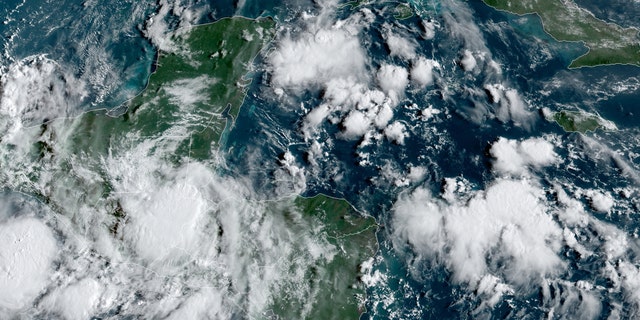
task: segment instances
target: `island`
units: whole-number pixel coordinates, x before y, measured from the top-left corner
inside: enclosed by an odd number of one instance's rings
[[[599,129],[606,130],[616,130],[617,128],[613,122],[604,119],[596,114],[590,113],[583,111],[565,111],[551,112],[547,113],[545,116],[548,120],[556,122],[559,125],[567,132],[576,132],[585,133]]]
[[[359,8],[359,7],[370,3],[371,0],[352,0],[354,1],[349,1],[343,4],[338,5],[338,8],[343,8],[348,7],[352,10]]]
[[[398,4],[394,9],[394,18],[398,20],[403,20],[411,18],[414,14],[412,9],[410,5],[408,4]]]
[[[588,52],[572,61],[569,67],[574,68],[603,65],[620,64],[626,64],[640,66],[640,36],[637,28],[624,28],[612,23],[608,23],[597,18],[589,11],[580,7],[572,0],[522,0],[518,1],[508,0],[482,0],[488,5],[496,9],[519,15],[530,14],[536,14],[540,17],[545,31],[559,41],[571,41],[584,43],[588,48]]]

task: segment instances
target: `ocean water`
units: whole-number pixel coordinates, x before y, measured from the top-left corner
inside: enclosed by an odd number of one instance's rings
[[[587,50],[582,44],[558,42],[545,33],[539,19],[535,15],[518,16],[496,11],[478,1],[468,3],[474,17],[468,24],[477,24],[493,59],[500,61],[503,74],[469,77],[456,63],[465,44],[459,38],[441,30],[432,41],[420,40],[421,19],[432,19],[444,26],[443,14],[456,15],[455,8],[429,5],[418,8],[422,15],[394,23],[395,28],[407,30],[418,39],[420,54],[440,61],[450,78],[428,91],[408,92],[401,105],[415,103],[422,107],[430,105],[444,112],[437,117],[443,120],[420,124],[415,121],[419,109],[399,107],[394,118],[409,124],[411,131],[403,146],[387,143],[358,147],[361,141],[332,140],[330,155],[317,174],[307,181],[306,194],[325,193],[347,199],[357,207],[375,216],[383,226],[379,234],[380,248],[377,270],[388,277],[384,285],[370,288],[365,319],[452,318],[512,318],[535,319],[548,317],[554,311],[540,289],[524,294],[508,294],[488,312],[482,311],[480,302],[466,286],[452,282],[453,273],[442,265],[433,261],[407,263],[407,258],[392,245],[394,234],[385,227],[392,223],[390,213],[398,195],[411,189],[396,184],[394,177],[380,178],[388,167],[401,172],[421,165],[427,169],[420,184],[436,193],[440,192],[445,177],[461,177],[480,190],[494,182],[489,153],[490,145],[500,137],[515,139],[553,135],[564,144],[582,144],[580,134],[564,132],[557,124],[544,120],[540,108],[558,110],[570,106],[598,114],[616,124],[622,131],[610,133],[599,131],[585,135],[614,149],[625,144],[631,154],[637,147],[624,141],[635,135],[637,124],[635,114],[639,99],[637,86],[623,94],[612,93],[611,83],[636,84],[640,68],[629,66],[608,66],[567,71],[567,65]],[[238,172],[253,172],[258,185],[268,190],[270,174],[277,168],[265,160],[259,170],[242,162],[248,151],[260,146],[255,156],[261,159],[280,158],[287,151],[294,154],[299,163],[308,164],[305,143],[296,129],[302,126],[303,109],[299,105],[313,106],[321,101],[322,91],[310,90],[293,103],[284,107],[264,100],[271,88],[265,88],[269,75],[260,73],[245,104],[249,111],[241,114],[230,137],[230,160],[239,166]],[[478,105],[485,104],[464,90],[455,90],[451,97],[442,98],[449,86],[477,88],[494,79],[518,90],[533,110],[533,124],[527,128],[493,118],[488,114],[477,114]],[[550,188],[558,181],[568,181],[573,187],[612,190],[628,186],[629,180],[620,176],[620,168],[610,161],[591,158],[580,153],[592,151],[582,149],[569,170],[564,165],[542,172],[542,184]],[[373,66],[390,62],[409,67],[405,61],[389,56],[380,29],[393,18],[383,13],[361,36]],[[599,279],[602,261],[597,258],[581,261],[570,258],[576,253],[564,248],[563,252],[570,267],[562,278],[573,282],[595,278],[595,286],[612,286],[604,279]],[[597,217],[632,234],[639,227],[633,218],[634,206],[630,205],[623,214]],[[602,298],[601,312],[592,316],[605,319],[625,300],[618,293]],[[576,151],[557,145],[556,151],[560,158],[576,157]],[[322,136],[333,137],[341,131],[334,126],[327,126]],[[359,166],[361,152],[370,154],[371,165]],[[556,307],[560,315],[575,312]],[[371,6],[384,12],[385,4]],[[557,288],[559,297],[569,289]],[[614,192],[616,200],[629,203]]]
[[[254,61],[253,79],[240,113],[222,146],[225,165],[221,170],[225,176],[247,179],[260,198],[271,199],[297,192],[310,196],[321,193],[346,199],[359,210],[376,218],[381,226],[377,236],[380,246],[373,269],[383,275],[385,280],[368,287],[365,319],[501,318],[526,319],[573,317],[581,314],[582,300],[595,295],[601,302],[598,309],[586,318],[604,319],[616,313],[626,318],[637,314],[637,302],[629,297],[634,285],[602,275],[607,265],[618,259],[637,266],[637,201],[620,190],[637,195],[639,161],[638,132],[640,109],[640,67],[611,66],[566,70],[571,61],[588,50],[580,43],[559,43],[545,33],[537,16],[517,16],[494,10],[479,1],[410,1],[416,15],[400,22],[393,17],[395,2],[374,2],[364,6],[373,16],[357,35],[366,55],[366,71],[373,75],[384,63],[411,69],[413,61],[389,54],[385,30],[392,30],[415,42],[415,55],[438,61],[442,69],[434,71],[434,83],[425,89],[409,87],[395,108],[393,120],[403,124],[408,134],[402,143],[394,143],[384,136],[384,129],[374,129],[370,143],[362,144],[367,138],[343,139],[343,114],[335,110],[335,120],[324,121],[318,129],[324,152],[318,159],[310,156],[310,144],[302,131],[308,111],[322,104],[326,93],[322,85],[311,85],[286,97],[279,97],[272,85],[274,71],[269,59],[289,33],[303,38],[310,17],[323,9],[311,1],[255,1],[196,1],[183,3],[194,11],[193,23],[203,23],[234,15],[274,17],[281,27],[278,38]],[[594,255],[585,256],[565,242],[556,252],[566,267],[528,290],[505,292],[491,307],[485,307],[489,299],[473,284],[455,281],[455,261],[447,261],[446,254],[429,258],[415,252],[411,244],[398,245],[394,214],[398,199],[418,188],[440,195],[446,187],[445,177],[465,181],[467,200],[503,179],[534,181],[544,191],[540,197],[551,204],[558,197],[554,190],[559,184],[578,199],[594,221],[574,231],[579,242]],[[159,9],[156,2],[127,1],[68,3],[53,6],[45,1],[0,4],[2,44],[2,69],[28,56],[44,54],[87,85],[87,93],[76,111],[118,107],[145,87],[157,51],[143,30],[148,17]],[[495,170],[491,148],[499,138],[521,141],[541,137],[551,142],[561,163],[544,169],[533,168],[531,175],[503,177]],[[543,116],[542,108],[552,110],[577,109],[595,113],[614,123],[620,130],[570,134]],[[500,106],[491,102],[485,87],[494,83],[514,90],[528,113],[524,121],[499,116]],[[605,8],[598,1],[576,1],[601,18],[634,27],[637,4],[613,2]],[[604,250],[607,233],[602,225],[616,227],[631,243],[624,253],[610,259]],[[591,209],[589,189],[610,194],[616,204],[612,212],[600,214]],[[284,154],[291,154],[306,176],[301,189],[298,177],[282,176]],[[491,271],[505,283],[510,283],[505,271],[518,260],[497,262]],[[475,71],[464,70],[461,60],[465,50],[471,50],[480,65]],[[346,21],[362,9],[336,8],[334,20]],[[435,37],[426,39],[423,21],[436,22]],[[165,16],[169,29],[179,26],[180,16]],[[565,229],[570,228],[552,208],[550,218]],[[440,112],[425,120],[421,112],[429,106]],[[579,281],[587,281],[594,289],[576,288]],[[413,169],[421,173],[414,179],[408,178]]]

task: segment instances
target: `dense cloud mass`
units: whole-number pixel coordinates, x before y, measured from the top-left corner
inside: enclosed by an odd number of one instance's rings
[[[527,173],[529,168],[538,168],[549,165],[558,161],[557,156],[554,151],[551,143],[541,138],[532,138],[522,141],[509,140],[504,138],[499,138],[491,147],[489,151],[493,158],[494,156],[493,169],[502,174],[508,174],[521,175]]]
[[[246,68],[249,72],[231,87],[248,91],[240,114],[195,113],[222,80],[205,73],[166,82],[159,90],[164,96],[138,106],[121,118],[105,112],[82,114],[101,106],[119,69],[85,64],[71,71],[64,60],[42,52],[13,58],[6,49],[0,68],[0,284],[0,318],[55,318],[74,319],[128,317],[175,319],[277,318],[282,303],[303,305],[298,318],[308,318],[314,303],[326,298],[316,277],[336,279],[331,285],[345,289],[339,272],[359,273],[351,295],[372,318],[404,319],[425,318],[637,318],[640,312],[640,245],[636,220],[640,179],[637,125],[627,100],[634,101],[640,87],[637,75],[617,76],[615,70],[565,70],[578,45],[530,35],[530,16],[513,18],[482,3],[455,0],[396,2],[290,1],[281,8],[261,8],[258,2],[240,0],[228,12],[274,16],[276,36]],[[377,219],[379,252],[349,270],[317,268],[347,254],[334,227],[346,225],[351,217],[343,216],[325,225],[317,211],[303,212],[292,201],[320,192],[345,199]],[[125,37],[142,37],[160,56],[186,52],[172,40],[200,22],[219,19],[221,4],[160,0],[153,11],[135,7],[140,18]],[[230,121],[220,139],[212,143],[212,121],[223,117]],[[124,54],[117,50],[94,53],[89,45],[73,49],[92,58]],[[562,130],[586,119],[598,128],[591,130]],[[161,98],[176,106],[170,115],[161,113]],[[242,34],[236,41],[251,41],[262,32]],[[152,50],[141,47],[151,67]],[[96,7],[96,1],[84,1],[83,7]],[[123,92],[142,85],[131,82]],[[348,236],[366,232],[352,229]]]
[[[500,180],[483,192],[473,196],[468,202],[448,204],[431,196],[427,190],[417,189],[397,203],[394,209],[394,224],[399,241],[406,240],[411,244],[416,253],[425,258],[441,260],[453,271],[455,280],[476,287],[485,276],[497,274],[510,285],[527,289],[533,283],[537,283],[539,279],[557,274],[563,267],[563,263],[558,255],[562,241],[562,229],[552,218],[541,197],[542,191],[526,181]],[[503,263],[510,266],[507,268],[498,267]]]
[[[3,244],[0,250],[0,282],[3,288],[0,298],[0,309],[19,310],[29,306],[46,286],[51,273],[50,266],[57,253],[56,243],[51,231],[47,226],[37,219],[29,217],[20,217],[4,222],[0,227],[0,240]]]
[[[332,16],[335,12],[335,5],[329,2],[324,4],[322,9],[318,16],[308,16],[305,20],[305,31],[293,34],[285,29],[278,41],[277,50],[270,55],[269,62],[273,70],[272,84],[274,88],[283,88],[295,90],[303,90],[311,85],[321,85],[335,79],[343,79],[351,77],[366,78],[366,68],[367,58],[358,36],[368,19],[367,14],[355,14],[345,21],[332,22]]]
[[[0,121],[0,128],[5,139],[9,139],[24,126],[31,126],[60,117],[73,115],[87,94],[83,83],[66,72],[55,62],[43,55],[28,57],[11,65],[6,73],[2,74],[0,81],[0,113],[2,117]]]
[[[314,234],[323,227],[308,225],[303,220],[293,224],[281,214],[287,210],[296,210],[284,200],[278,210],[259,200],[256,192],[240,178],[225,177],[212,168],[223,165],[216,154],[207,162],[184,161],[172,162],[180,145],[190,138],[189,127],[180,124],[193,119],[188,112],[179,113],[183,117],[163,132],[149,136],[135,130],[113,138],[104,157],[72,152],[74,140],[67,137],[81,124],[83,117],[71,117],[83,97],[82,87],[64,74],[56,63],[44,57],[34,57],[18,63],[3,75],[0,111],[3,115],[3,138],[0,142],[0,166],[3,170],[0,180],[6,186],[15,186],[30,193],[46,195],[47,204],[27,197],[18,199],[13,193],[0,194],[0,238],[4,244],[0,249],[0,282],[5,289],[0,294],[0,314],[9,316],[27,313],[34,316],[59,316],[68,319],[83,319],[117,309],[124,315],[142,314],[162,318],[229,318],[238,313],[257,315],[264,311],[280,294],[309,297],[315,294],[302,277],[290,276],[306,272],[311,264],[333,260],[336,248],[320,234]],[[191,105],[201,98],[202,82],[213,81],[204,76],[192,80],[172,83],[166,87],[168,97],[188,111]],[[291,176],[295,194],[305,188],[303,171],[289,155],[283,159],[283,180]],[[46,159],[34,158],[31,147],[37,142],[51,147]],[[48,126],[39,126],[45,120]]]

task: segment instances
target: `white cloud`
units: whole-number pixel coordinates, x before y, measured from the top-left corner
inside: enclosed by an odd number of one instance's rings
[[[539,291],[542,307],[555,317],[575,316],[585,319],[596,319],[601,315],[603,299],[619,297],[622,292],[625,303],[631,307],[625,312],[636,315],[640,310],[640,297],[637,293],[640,286],[640,269],[634,261],[639,249],[635,239],[626,232],[585,212],[582,202],[571,197],[559,185],[555,185],[556,203],[548,200],[543,189],[527,180],[499,179],[482,191],[471,191],[458,179],[445,179],[441,197],[435,197],[427,189],[419,188],[399,198],[393,208],[393,232],[395,249],[405,253],[410,270],[415,267],[419,275],[424,262],[445,266],[451,273],[455,282],[463,285],[471,296],[480,303],[473,314],[482,315],[500,302],[507,301],[505,295],[525,296]],[[586,278],[573,268],[566,270],[569,260],[580,270],[585,267],[589,270]],[[577,197],[594,195],[593,190],[582,191],[578,188],[573,193]],[[605,277],[609,284],[603,285],[593,282],[593,275]],[[577,257],[564,257],[566,248],[577,253]],[[594,258],[598,261],[599,269],[591,270]]]
[[[637,308],[640,304],[640,268],[636,265],[628,261],[621,261],[618,266],[616,271],[617,271],[621,285],[624,290],[628,300],[633,301]],[[637,310],[634,311],[636,316],[638,314]]]
[[[73,115],[88,94],[84,83],[67,73],[54,61],[49,59],[44,55],[28,57],[12,64],[0,79],[0,132],[3,136],[3,141],[14,143],[19,146],[23,144],[20,140],[21,136],[20,130],[26,126],[40,125],[43,121]]]
[[[370,129],[371,123],[371,119],[367,118],[365,114],[359,111],[355,110],[349,113],[345,118],[342,123],[343,131],[343,136],[348,139],[356,139],[361,137]]]
[[[50,229],[42,222],[34,218],[23,217],[0,224],[0,283],[0,310],[5,309],[13,311],[25,308],[31,307],[31,303],[45,288],[53,271],[51,265],[57,253],[56,241]]]
[[[415,183],[419,182],[424,179],[427,173],[427,169],[425,167],[421,166],[411,166],[408,173],[407,177],[411,182]]]
[[[374,287],[382,283],[386,282],[387,278],[387,275],[383,274],[378,270],[374,270],[374,258],[369,258],[369,259],[361,263],[360,267],[361,281],[368,287]]]
[[[320,125],[327,117],[329,115],[330,111],[329,105],[323,104],[311,110],[305,117],[303,124],[303,129],[302,129],[306,139],[310,139],[314,133]]]
[[[531,113],[527,110],[527,106],[518,93],[515,89],[510,89],[505,92],[505,97],[508,103],[508,107],[502,110],[508,110],[509,118],[517,124],[528,126],[530,121],[532,120]],[[499,119],[502,116],[498,115]]]
[[[493,169],[500,174],[509,174],[520,175],[527,174],[529,167],[538,168],[552,164],[558,161],[558,158],[551,143],[541,138],[530,138],[523,141],[519,141],[507,139],[501,137],[497,141],[493,143],[489,152],[494,159],[493,164]]]
[[[169,96],[170,103],[180,106],[192,106],[197,103],[207,101],[209,98],[209,92],[206,90],[217,81],[211,78],[206,75],[193,78],[176,80],[162,88]]]
[[[604,143],[586,135],[581,135],[578,137],[586,149],[583,154],[591,158],[596,161],[612,161],[621,171],[624,176],[629,178],[636,183],[640,183],[640,172],[625,159],[620,154],[618,151],[612,149]]]
[[[550,317],[559,318],[596,319],[601,317],[602,306],[598,291],[592,289],[592,285],[579,281],[575,283],[567,281],[547,281],[542,288],[541,293],[542,302],[551,310],[549,313]]]
[[[359,137],[366,132],[364,125],[373,123],[376,127],[380,129],[384,128],[393,117],[393,111],[391,107],[392,101],[382,92],[376,89],[369,89],[363,84],[357,82],[351,77],[346,79],[335,79],[327,82],[323,97],[326,102],[321,105],[309,113],[308,116],[312,115],[314,117],[305,120],[309,127],[314,127],[315,122],[314,119],[329,112],[334,109],[343,114],[347,114],[342,124],[346,132],[346,137],[349,138]]]
[[[535,119],[533,114],[528,110],[528,106],[523,100],[517,90],[508,88],[501,84],[485,84],[484,88],[489,98],[490,102],[494,105],[495,115],[500,121],[505,122],[512,121],[517,125],[529,128]]]
[[[341,107],[348,110],[354,108],[361,110],[367,110],[372,109],[384,103],[387,99],[384,93],[375,89],[370,89],[365,85],[359,82],[353,77],[347,77],[349,78],[332,79],[326,83],[323,97],[326,102],[334,106]]]
[[[336,248],[325,239],[321,224],[311,223],[298,213],[290,201],[261,202],[241,178],[222,177],[205,164],[187,161],[177,166],[166,161],[167,155],[174,155],[175,144],[162,140],[168,137],[162,139],[149,138],[131,145],[118,143],[121,149],[110,154],[104,165],[110,183],[114,189],[113,195],[126,214],[115,236],[107,238],[124,254],[118,259],[110,260],[113,273],[107,273],[100,279],[114,296],[110,301],[123,301],[122,314],[146,314],[157,318],[203,316],[228,318],[233,314],[242,314],[251,317],[261,315],[276,297],[287,295],[314,299],[315,293],[302,276],[312,264],[333,259]],[[278,196],[287,196],[306,187],[305,173],[291,153],[287,151],[281,160],[281,167],[274,174],[274,182],[279,190]],[[128,302],[130,296],[138,292],[143,296],[139,299],[145,303]],[[96,258],[87,258],[88,262],[93,264]],[[285,217],[282,212],[291,213]]]
[[[416,83],[419,87],[423,88],[430,85],[434,83],[434,76],[433,72],[434,68],[436,69],[440,69],[440,64],[436,61],[431,59],[427,59],[422,56],[413,62],[411,70],[411,80]]]
[[[391,97],[396,104],[404,95],[405,90],[408,84],[408,74],[407,70],[402,67],[384,63],[380,68],[377,73],[377,81],[381,88],[387,95]]]
[[[501,65],[497,62],[491,59],[488,63],[489,68],[493,69],[493,71],[497,74],[502,74],[502,70]]]
[[[436,33],[435,31],[437,26],[435,22],[430,20],[424,20],[423,19],[422,24],[424,31],[423,37],[427,40],[430,40],[434,38]]]
[[[276,192],[278,196],[288,196],[302,193],[306,188],[306,173],[305,168],[299,165],[291,152],[288,149],[280,160],[280,166],[274,174],[275,181],[277,188]]]
[[[289,34],[283,35],[278,42],[276,50],[268,57],[268,61],[272,68],[272,82],[274,87],[282,87],[297,90],[305,89],[309,85],[316,85],[323,84],[333,79],[353,77],[360,78],[365,77],[366,56],[358,38],[360,20],[356,19],[345,22],[339,22],[333,25],[327,25],[323,15],[319,17],[310,17],[307,22],[307,30],[296,36]]]
[[[375,77],[371,77],[368,69],[370,62],[359,40],[359,35],[375,18],[370,10],[365,8],[356,11],[344,20],[335,20],[336,2],[321,2],[319,15],[307,13],[302,14],[302,30],[281,29],[276,49],[266,58],[271,68],[271,79],[274,90],[281,99],[287,94],[298,95],[307,90],[320,90],[322,101],[316,106],[310,106],[300,130],[310,148],[315,148],[314,140],[320,139],[323,131],[321,127],[327,118],[330,125],[339,124],[341,130],[336,137],[349,140],[357,140],[376,130],[378,136],[384,137],[383,131],[393,119],[393,109],[405,95],[405,91],[409,83],[409,72],[403,67],[384,63],[376,73]],[[414,59],[417,43],[388,28],[382,34],[393,55],[409,60]],[[417,82],[429,82],[429,68],[435,67],[435,63],[426,60],[418,63],[415,76]],[[307,154],[314,159],[319,153],[309,149]],[[399,126],[395,125],[388,130],[390,138]],[[372,88],[373,79],[380,89]],[[397,142],[403,140],[396,134]]]
[[[136,250],[140,256],[151,261],[158,260],[183,259],[185,253],[195,251],[199,240],[201,220],[207,209],[206,201],[196,188],[188,182],[177,180],[181,178],[176,177],[177,181],[159,188],[148,188],[152,193],[141,192],[138,199],[128,197],[123,203],[123,209],[129,212],[135,212],[128,223],[124,228],[124,237],[135,245]]]
[[[459,283],[466,283],[475,289],[488,274],[499,275],[507,284],[529,289],[538,284],[541,278],[557,274],[565,267],[558,255],[561,246],[562,230],[553,220],[543,203],[542,190],[525,181],[499,180],[489,187],[486,191],[478,193],[467,202],[449,204],[431,196],[428,190],[420,188],[398,199],[393,209],[393,224],[396,246],[403,247],[405,243],[409,243],[418,257],[443,262],[453,274],[454,280]],[[504,268],[493,264],[499,261],[504,261]]]
[[[398,121],[396,121],[391,124],[385,128],[384,133],[387,138],[388,139],[400,145],[404,145],[404,138],[409,136],[406,130],[406,126],[402,123]]]
[[[377,128],[384,128],[389,122],[393,117],[393,111],[389,104],[385,103],[379,108],[378,112],[375,117],[374,122]]]
[[[463,42],[466,48],[473,51],[479,51],[484,52],[488,51],[486,45],[483,35],[474,19],[474,13],[465,2],[447,1],[445,4],[448,8],[447,12],[443,12],[442,17],[446,25],[446,30],[448,30],[453,37],[458,39]]]
[[[486,84],[484,87],[485,91],[486,90],[490,100],[493,103],[500,103],[501,100],[503,95],[503,92],[506,88],[501,84]]]
[[[380,169],[380,176],[373,179],[372,178],[372,182],[377,185],[383,185],[388,184],[397,187],[405,187],[410,185],[412,181],[409,176],[407,172],[403,172],[403,170],[398,167],[396,163],[386,160]]]
[[[443,182],[443,188],[442,192],[441,197],[451,203],[453,203],[460,200],[460,196],[466,194],[469,190],[468,183],[469,182],[462,178],[445,178]]]
[[[558,213],[559,219],[568,226],[573,227],[586,227],[589,222],[589,217],[584,212],[582,204],[578,201],[570,197],[564,189],[559,185],[555,185],[554,190],[556,193],[558,203],[563,207]]]
[[[68,153],[72,139],[65,139],[81,119],[65,119],[49,124],[45,138],[54,148],[55,155],[47,168],[38,167],[35,184],[25,173],[35,172],[31,154],[17,161],[8,156],[17,154],[8,148],[3,135],[1,165],[13,161],[33,171],[4,170],[17,185],[38,188],[58,208],[56,214],[46,215],[58,235],[64,238],[56,262],[57,272],[51,272],[48,263],[56,253],[55,242],[48,228],[40,223],[18,243],[0,246],[1,309],[28,307],[26,317],[35,313],[70,318],[98,316],[117,307],[123,317],[145,314],[152,318],[193,317],[229,318],[235,316],[253,318],[262,316],[275,298],[286,296],[315,300],[317,293],[303,276],[312,263],[331,260],[337,249],[326,240],[322,224],[309,221],[296,211],[291,201],[265,202],[239,177],[220,176],[214,168],[225,168],[218,155],[198,163],[187,157],[181,158],[177,148],[185,146],[193,128],[177,124],[161,134],[145,136],[135,130],[111,137],[109,150],[101,156]],[[73,84],[73,80],[63,78],[54,62],[45,59],[43,64],[16,68],[16,81],[5,75],[3,86],[3,111],[22,122],[25,107],[34,106],[38,126],[55,106],[50,100],[71,104],[82,95],[68,91],[82,86],[58,86],[58,84]],[[273,181],[283,196],[298,192],[306,187],[305,170],[288,152],[282,159]],[[363,86],[361,99],[346,102],[344,115],[360,107],[369,120],[379,115],[384,126],[390,107],[380,107],[388,99],[380,90],[370,90]],[[168,94],[177,102],[188,104],[198,102],[200,89],[197,84],[184,81],[168,87]],[[20,224],[0,224],[0,238],[7,244],[7,237],[19,236]],[[22,126],[18,132],[30,139],[23,144],[27,149],[36,141]],[[326,115],[309,116],[310,124],[321,126]],[[47,293],[37,305],[29,304],[40,293]],[[68,171],[58,175],[62,161]],[[63,108],[52,115],[67,115]],[[119,210],[123,217],[116,218],[113,210]],[[339,106],[330,105],[325,111],[329,112]],[[21,99],[29,103],[8,104]],[[53,85],[53,94],[48,93],[49,85]],[[11,82],[18,84],[13,92]],[[292,213],[284,218],[282,212]],[[189,121],[186,113],[182,120]]]
[[[71,320],[79,320],[91,318],[94,314],[98,305],[100,297],[104,290],[97,280],[86,278],[65,288],[56,290],[52,295],[48,295],[44,300],[42,304],[51,310],[55,310],[66,319]]]
[[[153,44],[159,49],[166,52],[171,52],[177,48],[168,34],[170,32],[168,23],[165,20],[171,9],[170,5],[167,2],[167,0],[161,0],[159,11],[147,19],[143,33],[146,38],[150,39]]]
[[[466,71],[472,71],[476,68],[477,64],[476,58],[474,57],[472,52],[469,50],[465,50],[462,57],[459,62],[460,62],[461,67]]]
[[[118,182],[113,185],[118,193],[136,195],[122,197],[120,202],[124,211],[129,212],[128,221],[122,228],[123,237],[132,247],[139,256],[148,263],[170,264],[191,258],[190,254],[197,251],[202,234],[202,222],[208,209],[208,202],[205,195],[199,191],[202,180],[213,179],[210,173],[199,165],[192,164],[161,176],[171,182],[164,182],[153,172],[162,168],[162,163],[155,159],[142,156],[147,149],[152,147],[150,143],[140,147],[139,152],[131,152],[124,158],[113,159],[113,163],[109,163],[111,179]]]
[[[595,210],[602,213],[610,213],[614,205],[614,200],[610,193],[597,191],[598,190],[587,190],[587,197],[589,198],[591,207]]]
[[[417,44],[413,41],[394,33],[391,30],[391,26],[385,25],[386,32],[382,35],[384,37],[391,56],[396,56],[408,60],[413,59],[416,55],[416,48]]]
[[[189,297],[165,318],[170,320],[191,319],[216,319],[233,318],[233,312],[228,307],[223,305],[224,297],[222,297],[219,291],[208,288],[203,288]]]
[[[159,7],[157,12],[150,16],[145,22],[144,28],[142,30],[143,35],[153,43],[159,50],[167,52],[174,52],[179,49],[172,39],[175,33],[188,32],[188,27],[196,24],[201,16],[205,14],[209,6],[204,6],[197,9],[191,9],[194,7],[192,1],[176,1],[160,0],[158,3]],[[179,21],[178,26],[171,26],[168,22],[170,16],[178,17]]]
[[[514,290],[507,284],[503,283],[501,279],[493,275],[487,274],[482,278],[478,284],[477,289],[477,294],[482,297],[483,295],[483,305],[478,309],[489,308],[493,308],[497,303],[501,301],[504,294],[514,294]]]
[[[323,152],[325,143],[321,143],[316,140],[314,140],[311,145],[311,146],[307,152],[307,157],[308,161],[313,165],[311,166],[316,166],[318,165],[318,161],[328,156],[328,153],[324,151]]]

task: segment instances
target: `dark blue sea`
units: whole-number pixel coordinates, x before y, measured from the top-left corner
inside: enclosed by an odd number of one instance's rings
[[[500,137],[517,140],[547,136],[555,136],[555,151],[560,158],[572,159],[571,165],[551,167],[538,173],[539,184],[547,191],[560,181],[577,188],[602,190],[611,193],[619,205],[617,214],[599,215],[594,218],[633,235],[638,231],[637,200],[620,196],[620,189],[635,187],[640,183],[627,170],[640,171],[640,131],[640,68],[626,65],[604,66],[568,70],[568,64],[588,50],[582,43],[558,42],[544,32],[540,19],[536,15],[518,16],[494,10],[480,1],[446,1],[427,0],[410,2],[416,14],[406,20],[397,20],[392,16],[397,2],[375,2],[365,5],[375,13],[374,21],[359,35],[368,55],[371,73],[384,62],[410,68],[410,62],[389,55],[382,32],[387,24],[413,37],[418,44],[417,54],[439,61],[443,69],[434,85],[427,90],[409,90],[395,110],[394,120],[406,123],[409,131],[404,144],[378,143],[358,147],[362,140],[333,139],[327,155],[307,177],[304,195],[310,196],[321,193],[346,199],[360,211],[375,217],[381,227],[378,232],[379,248],[374,267],[388,278],[384,285],[369,287],[364,319],[503,319],[571,318],[572,310],[551,311],[540,290],[527,293],[508,293],[490,310],[477,311],[482,302],[468,286],[452,281],[452,273],[442,261],[428,260],[418,263],[393,244],[392,209],[399,196],[420,186],[438,195],[443,188],[445,178],[462,177],[474,191],[484,190],[496,180],[489,148]],[[11,1],[0,4],[0,33],[2,37],[2,68],[29,55],[45,54],[80,79],[88,79],[88,95],[83,110],[116,108],[143,89],[150,74],[157,50],[141,31],[147,18],[158,9],[157,1],[65,1],[37,0],[22,3]],[[309,147],[300,131],[305,113],[298,105],[315,106],[322,102],[322,89],[310,88],[285,106],[274,98],[267,55],[277,47],[278,37],[254,62],[255,70],[241,111],[223,144],[229,176],[245,176],[266,200],[277,195],[274,179],[285,153],[292,153],[300,167],[312,167],[307,152]],[[195,22],[204,23],[235,15],[250,17],[272,16],[280,27],[295,31],[302,23],[301,12],[315,12],[319,5],[304,1],[266,1],[248,0],[240,9],[236,0],[223,1],[191,1],[186,4],[203,10]],[[569,282],[588,280],[602,287],[600,319],[607,319],[615,309],[625,318],[636,308],[621,291],[605,293],[615,286],[600,273],[605,260],[596,254],[589,259],[574,259],[571,248],[560,250],[568,270],[557,277]],[[517,91],[534,116],[528,127],[494,117],[488,98],[480,99],[472,91],[497,81]],[[502,71],[500,75],[483,72],[470,76],[459,64],[460,54],[468,45],[461,36],[453,34],[446,19],[476,26],[486,54],[499,63]],[[580,110],[599,115],[615,124],[619,130],[582,133],[566,132],[557,124],[544,118],[543,110]],[[578,0],[578,4],[602,19],[628,27],[639,27],[640,3],[620,0],[607,2]],[[426,169],[420,181],[399,185],[387,172],[408,172],[413,166]],[[413,104],[423,108],[430,106],[441,111],[433,121],[417,121],[419,109],[408,107]],[[439,26],[433,39],[422,39],[424,20],[435,21]],[[335,137],[342,129],[338,126],[326,124],[321,127],[323,137]],[[346,19],[360,9],[345,7],[337,10],[337,19]],[[585,147],[585,138],[600,143],[598,148]],[[360,165],[361,154],[369,154],[370,165]],[[180,22],[169,16],[166,21],[170,27],[177,27]],[[460,6],[469,11],[470,18],[455,10]],[[586,230],[590,237],[598,238],[598,230]],[[638,265],[633,252],[625,258]],[[598,152],[609,155],[600,157],[589,156]],[[553,199],[554,195],[549,191],[543,196]],[[588,207],[588,200],[580,200]]]

